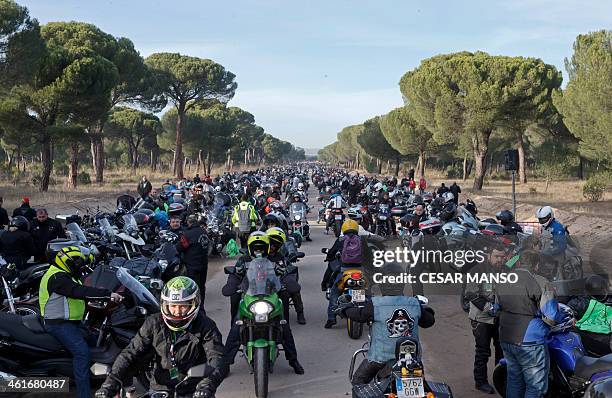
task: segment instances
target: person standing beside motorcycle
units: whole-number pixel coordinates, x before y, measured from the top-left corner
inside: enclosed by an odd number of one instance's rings
[[[92,263],[93,259],[91,255],[86,257],[77,246],[68,246],[60,250],[41,280],[39,290],[39,298],[40,312],[44,322],[46,331],[57,339],[73,356],[73,368],[78,398],[87,398],[91,396],[89,367],[90,363],[90,352],[87,343],[80,330],[80,323],[84,318],[86,306],[85,300],[92,298],[109,299],[114,302],[122,301],[122,296],[105,289],[83,286],[80,278],[84,269]]]
[[[29,222],[24,216],[16,216],[11,219],[8,230],[0,235],[0,253],[8,263],[14,263],[18,271],[26,268],[26,264],[29,258],[34,254],[35,250],[34,242],[29,232]]]
[[[513,213],[508,210],[502,210],[496,213],[496,218],[504,228],[504,234],[516,236],[518,232],[523,232],[521,226],[515,222],[515,218]]]
[[[253,205],[251,203],[247,194],[242,194],[241,201],[237,206],[235,206],[231,221],[239,237],[240,247],[244,248],[246,247],[249,234],[255,230],[257,221],[259,220],[259,216]]]
[[[518,267],[512,269],[517,276],[517,283],[498,284],[494,286],[499,307],[499,336],[505,359],[507,363],[507,373],[506,398],[541,398],[547,393],[550,367],[550,358],[546,340],[550,327],[563,320],[563,311],[559,310],[558,304],[554,297],[554,290],[547,287],[543,277],[536,276],[540,255],[533,251],[525,251],[521,255]]]
[[[207,364],[204,379],[191,379],[180,386],[176,392],[183,395],[190,394],[197,398],[213,398],[217,388],[223,379],[221,371],[224,348],[222,344],[222,337],[214,321],[207,316],[201,304],[201,300],[197,283],[184,275],[171,279],[163,288],[161,298],[161,314],[154,314],[149,316],[129,344],[116,358],[109,374],[99,390],[95,394],[96,398],[114,398],[124,382],[130,383],[133,377],[145,364],[143,358],[153,357],[153,369],[148,377],[153,390],[173,390],[186,375],[189,368],[203,364]]]
[[[499,340],[499,324],[496,309],[496,300],[493,285],[489,283],[468,283],[465,290],[465,297],[469,302],[469,312],[468,317],[471,323],[475,344],[475,355],[473,372],[476,389],[488,394],[494,394],[495,390],[488,382],[487,364],[491,355],[491,343],[493,343],[495,364],[499,363],[503,355],[502,349]],[[470,270],[470,274],[482,274],[497,273],[502,271],[506,259],[506,255],[503,244],[492,241],[488,248],[487,261],[478,263]]]
[[[143,175],[140,182],[138,183],[137,190],[138,194],[140,195],[142,199],[144,199],[148,197],[152,190],[152,186],[150,181],[148,180],[146,176]]]
[[[36,219],[32,221],[30,232],[32,236],[36,250],[34,255],[36,261],[43,262],[53,260],[46,258],[46,251],[47,243],[51,240],[59,238],[67,238],[61,223],[48,217],[48,213],[46,209],[38,209],[36,212]]]
[[[425,190],[427,187],[426,181],[424,177],[422,175],[421,178],[419,180],[419,194],[422,195],[425,193]]]
[[[30,202],[28,197],[23,197],[22,200],[20,207],[14,209],[11,217],[22,216],[26,218],[28,222],[31,222],[36,216],[36,211],[30,206]]]
[[[371,322],[370,343],[367,356],[359,366],[353,375],[351,382],[354,386],[370,383],[387,362],[395,360],[395,343],[398,338],[407,336],[418,339],[418,328],[429,328],[435,324],[435,311],[419,301],[417,297],[404,295],[404,284],[398,283],[379,283],[381,296],[375,296],[365,302],[365,306],[356,306],[351,302],[335,307],[334,312],[345,318],[364,323]],[[381,271],[383,276],[398,277],[404,272],[403,267],[396,263],[386,263]]]
[[[205,298],[208,264],[208,247],[210,243],[208,236],[204,230],[200,225],[195,215],[191,215],[187,217],[187,225],[176,244],[177,251],[181,256],[181,261],[186,267],[186,275],[190,278],[194,280],[197,284],[201,293],[201,299],[203,303]]]

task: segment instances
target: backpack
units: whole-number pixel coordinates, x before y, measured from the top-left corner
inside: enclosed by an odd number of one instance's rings
[[[356,234],[349,234],[344,236],[344,240],[341,253],[341,259],[342,263],[347,264],[362,264],[364,261],[362,246],[362,240],[360,236]]]
[[[245,233],[250,232],[251,228],[250,213],[250,206],[246,206],[246,208],[243,208],[243,207],[239,205],[238,210],[238,221],[237,225],[238,229],[241,233]]]

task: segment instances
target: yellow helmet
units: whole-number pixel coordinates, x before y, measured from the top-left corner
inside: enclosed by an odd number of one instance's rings
[[[251,256],[255,257],[258,251],[262,253],[263,255],[267,255],[269,252],[270,241],[268,237],[265,233],[260,231],[255,232],[251,233],[247,241],[248,251]]]
[[[356,221],[351,219],[347,219],[342,225],[341,230],[343,234],[344,234],[350,231],[357,233],[358,233],[359,229],[359,225]]]
[[[286,240],[286,235],[282,229],[278,227],[269,228],[266,233],[270,242],[270,253],[274,254],[282,247]]]
[[[67,272],[75,273],[92,261],[91,254],[86,257],[81,251],[80,247],[74,246],[67,246],[58,251],[55,260],[55,265],[59,268]]]

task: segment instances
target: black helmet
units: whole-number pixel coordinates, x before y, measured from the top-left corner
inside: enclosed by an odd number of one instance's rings
[[[16,216],[11,219],[11,220],[9,224],[9,229],[12,230],[19,230],[23,231],[28,232],[30,228],[30,224],[28,220],[23,216]]]
[[[585,292],[596,300],[601,301],[605,300],[608,294],[609,286],[609,282],[603,277],[599,275],[591,275],[586,279],[585,284]]]
[[[514,216],[512,212],[508,210],[502,210],[496,213],[496,219],[500,221],[502,225],[506,223],[509,223],[514,221]]]
[[[170,216],[175,215],[181,215],[185,209],[185,207],[183,204],[179,203],[173,203],[171,204],[170,204],[168,209],[168,213]]]
[[[474,217],[476,216],[478,212],[477,207],[474,201],[470,199],[467,199],[465,207]]]
[[[275,226],[279,226],[281,225],[280,221],[276,215],[272,213],[268,213],[263,219],[263,224],[267,226],[272,222],[273,222],[277,225]]]
[[[400,222],[403,228],[408,228],[411,224],[415,224],[415,222],[417,226],[419,221],[419,217],[415,214],[409,213],[402,217],[401,216]]]
[[[450,202],[446,204],[440,212],[439,215],[440,220],[444,222],[448,222],[456,217],[457,207],[457,206],[454,202]]]

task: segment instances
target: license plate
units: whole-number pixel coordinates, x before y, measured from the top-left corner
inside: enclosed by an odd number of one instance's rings
[[[397,395],[398,398],[420,398],[425,397],[424,385],[422,377],[417,377],[413,378],[408,378],[396,379],[396,383]]]
[[[335,220],[342,220],[342,215],[335,215]]]
[[[354,302],[365,302],[365,291],[363,290],[351,290],[353,289],[349,290],[349,293],[351,297],[351,301]]]

